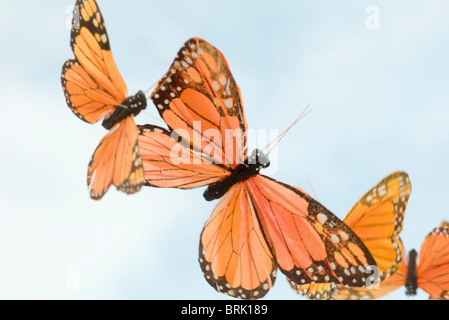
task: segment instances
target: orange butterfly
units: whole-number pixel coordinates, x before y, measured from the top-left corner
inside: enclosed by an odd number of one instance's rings
[[[405,172],[394,172],[385,178],[361,197],[354,205],[343,221],[356,233],[370,251],[376,261],[378,268],[378,277],[377,281],[382,283],[382,289],[385,285],[385,280],[387,279],[400,268],[403,259],[401,249],[401,242],[399,235],[403,227],[406,208],[410,194],[412,189],[409,177]],[[332,285],[329,283],[320,283],[309,285],[298,285],[294,282],[290,282],[295,291],[312,299],[328,299],[332,297],[336,298],[337,292],[341,293],[346,292],[372,292],[376,294],[380,292],[379,290],[369,290],[365,288],[353,288],[349,289],[339,285]]]
[[[365,299],[373,299],[381,297],[403,286],[406,286],[406,295],[416,295],[417,289],[420,288],[429,294],[429,299],[434,300],[449,300],[449,223],[443,222],[440,226],[434,229],[430,233],[425,239],[418,257],[415,250],[409,251],[408,262],[404,258],[398,270],[389,278],[385,281],[381,283],[379,289],[340,288],[331,293],[333,299],[352,299],[356,300]]]
[[[206,280],[215,290],[237,298],[254,299],[263,297],[274,284],[278,268],[295,283],[307,283],[326,280],[349,286],[364,286],[366,279],[368,265],[375,266],[375,261],[363,243],[353,231],[329,211],[303,191],[258,173],[269,164],[269,160],[261,151],[255,150],[248,158],[246,142],[247,125],[244,114],[240,91],[221,52],[206,41],[198,38],[191,38],[181,49],[166,75],[161,79],[151,97],[170,130],[150,125],[140,126],[139,142],[147,185],[151,186],[187,189],[203,186],[208,186],[204,194],[206,200],[220,199],[214,209],[201,234],[199,250],[199,261]]]
[[[90,194],[91,198],[98,200],[106,193],[112,184],[119,190],[129,194],[137,192],[145,182],[143,176],[143,168],[137,142],[137,129],[133,118],[142,110],[146,108],[146,96],[141,90],[134,96],[127,97],[127,87],[119,72],[113,59],[104,21],[97,4],[94,0],[78,0],[75,4],[71,35],[71,47],[76,59],[66,61],[62,68],[61,81],[68,106],[80,119],[92,124],[103,119],[103,126],[110,131],[101,141],[94,153],[88,167],[88,175],[87,182],[90,187]]]

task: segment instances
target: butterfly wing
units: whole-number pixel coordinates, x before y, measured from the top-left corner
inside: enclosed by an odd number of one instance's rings
[[[330,299],[337,300],[368,300],[377,299],[396,290],[405,285],[407,277],[408,270],[407,257],[402,254],[404,253],[403,244],[399,238],[398,243],[401,253],[402,260],[396,271],[389,277],[380,281],[381,277],[380,276],[370,288],[357,288],[355,287],[349,288],[339,285],[335,286],[331,286],[328,294]]]
[[[71,47],[76,59],[67,60],[63,66],[61,77],[62,86],[68,106],[80,119],[90,123],[96,122],[112,113],[117,105],[127,98],[127,87],[117,68],[111,53],[110,46],[103,18],[95,0],[78,0],[75,5],[71,36]]]
[[[305,296],[310,299],[317,300],[327,300],[331,298],[332,287],[334,289],[334,285],[327,283],[316,283],[299,285],[293,281],[288,279],[291,286],[294,291],[299,294]]]
[[[190,145],[194,149],[202,152],[203,157],[214,163],[225,165],[234,168],[246,158],[246,138],[245,134],[247,127],[240,95],[240,91],[231,73],[225,58],[220,51],[204,40],[197,38],[193,38],[188,40],[179,52],[169,70],[159,82],[151,97],[161,116],[167,124],[171,131],[176,131],[186,145]]]
[[[352,230],[328,210],[308,195],[297,188],[292,187],[262,175],[257,175],[246,180],[251,200],[254,205],[264,235],[282,272],[292,281],[298,284],[331,282],[351,286],[364,286],[370,273],[369,268],[375,267],[376,263],[364,244]]]
[[[218,202],[205,225],[200,237],[199,260],[202,270],[207,281],[215,290],[234,297],[246,299],[255,299],[263,297],[272,286],[275,280],[277,269],[276,263],[262,233],[254,206],[244,183],[239,183],[231,188]]]
[[[88,175],[87,182],[90,189],[90,197],[98,201],[107,192],[111,185],[117,186],[117,189],[126,193],[131,194],[139,191],[145,181],[142,162],[139,151],[137,136],[137,129],[132,115],[115,124],[105,137],[101,141],[94,153],[88,167]]]
[[[401,242],[399,235],[403,227],[405,212],[411,189],[411,185],[410,180],[407,174],[403,172],[395,172],[386,177],[357,201],[347,215],[344,221],[359,237],[369,250],[376,261],[378,267],[379,281],[383,281],[396,271],[401,264],[402,259]],[[294,290],[313,299],[327,299],[336,293],[331,293],[335,286],[328,284],[324,284],[305,286],[299,286],[293,285]],[[340,298],[354,296],[355,289],[338,286],[335,290],[339,292]],[[361,291],[369,291],[366,288]]]
[[[391,274],[395,272],[400,265],[402,260],[402,252],[400,248],[400,241],[399,234],[402,230],[407,204],[412,188],[409,177],[406,172],[395,172],[384,179],[364,195],[354,205],[343,221],[359,236],[370,251],[375,259],[378,267],[381,280],[388,278]]]
[[[395,273],[387,279],[383,281],[379,285],[375,285],[371,288],[347,288],[340,286],[332,289],[330,293],[330,299],[337,300],[368,300],[377,299],[394,291],[405,285],[406,280],[407,276],[408,268],[405,262],[405,256],[399,267]]]
[[[429,293],[431,299],[442,299],[449,300],[449,225],[447,222],[443,222],[440,226],[434,229],[425,239],[419,255],[419,261],[417,267],[417,281],[418,287]]]
[[[222,179],[229,174],[229,170],[224,167],[205,162],[201,157],[201,153],[189,148],[178,142],[177,137],[173,138],[171,133],[165,129],[151,125],[138,126],[139,133],[138,144],[142,159],[145,179],[148,185],[158,187],[172,187],[186,189],[198,187],[210,184]]]

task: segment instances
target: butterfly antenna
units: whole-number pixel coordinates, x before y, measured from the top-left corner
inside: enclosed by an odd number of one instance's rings
[[[26,54],[25,54],[21,51],[20,51],[4,42],[0,41],[0,45],[6,48],[12,52],[28,60],[29,62],[34,63],[35,63],[36,59],[33,58]]]
[[[307,178],[308,183],[311,188],[312,191],[314,195],[316,200],[320,202],[318,197],[316,193],[310,180],[308,179]]]
[[[156,82],[148,88],[145,92],[145,94],[148,94],[150,90],[154,88],[158,83],[159,82]],[[150,99],[150,95],[149,97],[146,99]]]
[[[266,155],[267,157],[270,153],[277,145],[283,138],[291,128],[306,116],[313,110],[310,107],[310,105],[307,105],[306,107],[301,113],[290,126],[286,129],[276,138],[267,145],[262,151],[266,150],[269,146],[273,145],[270,150],[266,153]]]
[[[152,125],[153,124],[156,124],[160,126],[164,126],[164,122],[161,119],[161,118],[152,114],[151,111],[147,110],[149,109],[147,107],[146,109],[141,111],[142,112],[147,116],[149,116],[153,121]]]

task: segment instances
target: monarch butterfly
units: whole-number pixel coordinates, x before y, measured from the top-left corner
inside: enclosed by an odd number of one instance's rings
[[[408,260],[404,258],[398,270],[389,278],[385,281],[381,283],[379,289],[347,288],[335,290],[331,295],[333,299],[373,299],[381,297],[403,286],[406,286],[406,295],[416,295],[417,288],[420,288],[429,294],[429,300],[449,300],[449,222],[442,222],[440,226],[433,229],[425,239],[418,257],[417,253],[414,249],[409,252]]]
[[[143,168],[137,142],[137,129],[133,118],[142,110],[146,108],[146,96],[141,90],[134,96],[127,97],[127,87],[118,70],[111,53],[109,41],[103,17],[95,0],[78,0],[75,5],[71,33],[71,48],[76,58],[65,61],[62,69],[61,80],[66,100],[69,107],[80,119],[89,123],[94,123],[103,119],[102,125],[110,132],[101,140],[90,161],[88,167],[87,183],[90,188],[90,197],[97,200],[102,198],[113,183],[119,190],[129,194],[137,192],[145,182],[143,176]]]
[[[146,182],[148,186],[188,189],[207,185],[204,195],[206,200],[220,199],[216,205],[200,236],[199,253],[199,262],[207,282],[217,291],[237,298],[254,299],[263,297],[274,284],[278,268],[295,283],[307,283],[325,280],[351,286],[363,286],[366,280],[368,265],[375,266],[375,261],[363,243],[353,231],[323,206],[303,191],[258,173],[270,164],[268,158],[257,149],[247,156],[246,135],[247,128],[240,91],[221,52],[203,39],[191,38],[182,47],[168,71],[150,96],[170,130],[151,125],[139,126],[139,148],[141,152]]]
[[[408,173],[398,171],[393,173],[386,177],[361,197],[353,206],[343,221],[356,233],[370,251],[376,261],[378,268],[378,274],[379,278],[375,280],[382,282],[382,287],[388,278],[399,269],[403,260],[399,235],[402,230],[406,208],[412,188]],[[335,298],[336,292],[342,293],[347,291],[356,292],[362,291],[375,293],[379,290],[373,290],[354,288],[349,289],[339,285],[332,285],[328,283],[320,283],[309,285],[298,285],[294,282],[291,282],[291,286],[295,291],[312,299],[324,299]]]

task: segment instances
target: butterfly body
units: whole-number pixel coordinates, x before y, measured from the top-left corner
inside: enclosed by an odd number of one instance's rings
[[[246,159],[244,163],[235,168],[232,172],[226,179],[210,184],[207,188],[203,194],[204,198],[208,201],[216,200],[220,198],[234,185],[238,183],[246,180],[251,177],[259,174],[261,168],[267,168],[270,164],[268,158],[262,152],[256,149],[252,153],[252,155]]]
[[[142,110],[146,108],[147,104],[145,95],[142,91],[138,91],[136,95],[126,98],[121,104],[117,106],[113,113],[108,117],[103,120],[102,125],[105,129],[109,130],[118,122],[132,115],[137,116],[140,112]]]
[[[416,295],[418,285],[417,284],[416,259],[417,257],[417,253],[414,249],[409,252],[408,269],[405,286],[406,288],[406,294],[407,296]]]

